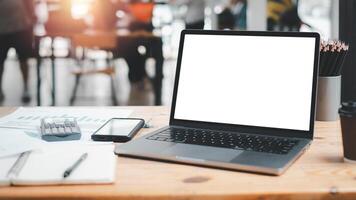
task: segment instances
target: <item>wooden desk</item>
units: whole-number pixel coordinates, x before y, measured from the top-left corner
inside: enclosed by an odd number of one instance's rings
[[[261,200],[270,199],[304,199],[356,199],[356,165],[342,163],[342,151],[339,122],[317,122],[315,140],[308,151],[283,175],[279,177],[260,175],[224,170],[160,162],[148,161],[130,158],[118,157],[117,162],[117,175],[115,185],[89,185],[55,186],[6,187],[0,188],[0,199],[76,199],[97,199],[101,200],[108,199],[193,199],[257,199]],[[152,123],[155,127],[149,130],[143,130],[139,136],[143,135],[168,123],[168,115],[169,109],[165,107],[129,107],[135,111],[132,116],[148,119],[153,118]],[[14,109],[8,108],[0,108],[0,114],[4,115]]]

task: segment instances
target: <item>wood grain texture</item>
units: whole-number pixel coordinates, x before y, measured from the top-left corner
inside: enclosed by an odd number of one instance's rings
[[[348,164],[343,162],[342,153],[341,133],[338,120],[334,122],[317,122],[315,129],[315,139],[308,151],[289,168],[286,173],[278,177],[224,170],[185,165],[119,157],[117,159],[117,175],[115,184],[109,185],[84,185],[62,186],[46,186],[40,187],[36,186],[24,187],[0,187],[0,199],[100,199],[171,199],[221,199],[225,200],[236,199],[256,199],[260,200],[271,199],[276,200],[283,199],[296,200],[313,199],[317,200],[332,199],[356,199],[356,165]],[[135,110],[131,117],[142,117],[148,120],[152,118],[154,128],[141,130],[139,137],[163,126],[168,124],[169,112],[168,107],[124,107]],[[0,116],[10,112],[14,108],[0,108]]]

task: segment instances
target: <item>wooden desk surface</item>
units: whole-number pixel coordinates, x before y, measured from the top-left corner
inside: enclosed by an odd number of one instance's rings
[[[140,199],[144,198],[151,199],[235,199],[289,199],[356,199],[356,165],[344,163],[342,157],[341,135],[339,122],[316,122],[315,140],[308,151],[284,174],[278,177],[224,170],[177,164],[150,161],[121,157],[117,157],[117,175],[115,185],[88,185],[56,186],[0,187],[0,199],[80,199]],[[168,115],[169,109],[165,107],[129,107],[134,110],[133,117],[152,118],[153,129],[141,131],[139,137],[168,123]],[[15,108],[0,108],[0,116],[8,113]]]

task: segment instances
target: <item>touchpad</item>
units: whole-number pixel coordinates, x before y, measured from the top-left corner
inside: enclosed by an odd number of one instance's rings
[[[162,153],[166,155],[177,156],[207,160],[215,161],[228,162],[230,161],[243,152],[243,151],[238,150],[228,149],[213,147],[200,146],[196,145],[177,144],[163,151]]]

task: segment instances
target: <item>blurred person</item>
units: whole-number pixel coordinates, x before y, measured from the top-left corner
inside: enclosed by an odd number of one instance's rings
[[[295,3],[292,8],[282,14],[280,20],[281,25],[288,28],[289,31],[299,31],[302,25],[309,27],[311,29],[316,29],[309,24],[308,24],[301,19],[298,12],[299,0],[296,0]]]
[[[305,26],[312,27],[309,25],[302,21],[299,15],[298,10],[299,0],[269,0],[268,3],[268,30],[289,31],[299,31],[302,25],[307,25]]]
[[[2,88],[2,80],[4,68],[4,64],[7,57],[8,50],[12,47],[15,48],[20,63],[20,67],[24,83],[24,87],[22,97],[22,102],[27,103],[31,100],[28,88],[28,75],[29,67],[27,61],[32,55],[33,51],[32,47],[33,41],[33,27],[36,21],[36,18],[34,10],[34,2],[31,0],[0,0],[0,101],[3,101],[5,97]]]
[[[126,51],[124,54],[125,59],[129,67],[129,78],[130,82],[139,84],[141,89],[143,86],[143,80],[147,75],[145,67],[146,62],[147,58],[152,56],[152,53],[161,52],[162,46],[157,46],[156,43],[153,43],[143,37],[132,37],[130,40],[121,44],[126,46]],[[133,33],[137,33],[141,35],[151,34],[153,30],[152,20],[153,16],[154,2],[150,0],[149,1],[137,0],[130,0],[127,9],[131,19],[130,21],[129,30]],[[145,49],[146,52],[139,51],[139,49]],[[155,58],[156,62],[158,60]]]
[[[140,0],[131,0],[128,6],[128,11],[131,17],[131,20],[129,29],[132,31],[143,31],[152,32],[154,28],[152,24],[153,13],[154,7],[155,6],[153,1],[151,0],[144,1]]]
[[[130,31],[130,35],[124,39],[118,42],[118,50],[116,53],[117,56],[121,56],[125,59],[127,63],[129,68],[129,72],[128,76],[131,83],[136,83],[140,88],[144,88],[144,80],[147,76],[146,69],[145,70],[146,60],[153,57],[156,62],[156,69],[159,68],[161,69],[163,65],[163,60],[162,41],[160,37],[154,37],[152,33],[154,28],[152,24],[153,12],[155,6],[153,0],[129,0],[126,5],[127,6],[121,10],[125,10],[130,19],[130,22],[128,28]],[[163,76],[162,74],[156,74],[156,76]],[[160,73],[161,70],[155,70]]]
[[[247,26],[247,18],[246,20],[247,12],[247,0],[230,0],[230,4],[229,6],[234,17],[234,22],[235,20],[234,27],[240,30],[246,30]]]
[[[222,10],[222,12],[217,15],[218,21],[218,28],[221,29],[227,29],[234,30],[232,29],[245,30],[246,28],[246,17],[247,1],[245,0],[230,0],[229,4]]]
[[[290,9],[282,14],[280,19],[280,23],[281,27],[285,27],[290,31],[299,31],[303,23],[299,16],[298,11],[298,7],[295,5]]]
[[[117,50],[114,55],[116,57],[123,57],[127,62],[129,69],[128,77],[132,86],[140,91],[145,91],[147,81],[150,81],[152,85],[155,98],[155,105],[161,105],[162,80],[163,78],[163,65],[164,61],[163,52],[163,43],[161,37],[153,35],[153,30],[154,28],[152,24],[153,14],[155,4],[153,0],[126,0],[127,4],[125,9],[120,9],[126,11],[126,14],[130,20],[128,27],[130,34],[119,36]],[[149,77],[146,71],[146,62],[148,58],[153,58],[155,61],[155,72],[153,77]]]
[[[291,0],[268,0],[267,3],[267,29],[271,31],[272,30],[276,30],[278,27],[280,30],[281,26],[280,28],[281,17],[284,13],[293,8],[293,1]]]
[[[205,0],[171,0],[171,3],[179,6],[186,5],[187,7],[187,11],[184,18],[185,24],[185,28],[188,29],[204,29],[205,22]]]
[[[227,29],[232,30],[234,29],[235,23],[235,19],[233,14],[230,8],[229,7],[225,7],[222,12],[217,15],[218,21],[218,28],[221,30]]]

